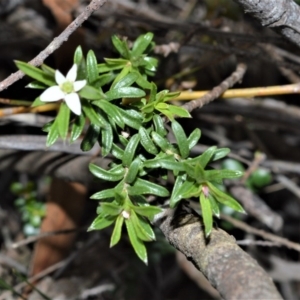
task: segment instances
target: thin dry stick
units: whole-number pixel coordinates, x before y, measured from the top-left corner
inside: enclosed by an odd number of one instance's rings
[[[86,231],[87,229],[87,227],[80,227],[82,228],[77,228],[62,230],[48,232],[44,232],[34,236],[31,236],[18,242],[12,244],[11,247],[15,249],[20,247],[31,243],[36,242],[36,241],[49,236],[64,234],[68,234],[80,231]]]
[[[53,41],[37,56],[32,60],[28,62],[34,66],[39,66],[43,63],[46,58],[61,46],[63,42],[67,41],[69,37],[77,28],[81,26],[83,22],[89,18],[91,14],[97,10],[106,3],[107,0],[92,0],[91,2],[77,18],[57,37],[53,39]],[[25,73],[18,71],[9,76],[4,80],[0,84],[0,91],[5,89],[15,82],[23,77]]]
[[[258,168],[261,163],[262,162],[266,159],[266,155],[264,153],[260,153],[257,155],[255,155],[255,157],[251,164],[246,171],[243,176],[241,180],[242,183],[245,183],[252,173]]]
[[[9,105],[16,105],[21,106],[19,105],[25,106],[29,106],[33,103],[32,102],[24,100],[9,99],[5,98],[0,98],[0,103],[6,104]]]
[[[271,233],[269,233],[263,230],[260,230],[250,226],[247,224],[239,220],[233,218],[227,215],[222,214],[221,217],[222,219],[227,221],[229,222],[236,227],[241,229],[245,231],[245,232],[252,233],[265,239],[285,246],[289,248],[297,251],[300,252],[300,244],[290,241],[288,239],[280,237]]]
[[[224,92],[242,79],[246,71],[247,67],[244,63],[239,63],[235,71],[219,85],[215,87],[210,91],[200,98],[198,99],[193,100],[182,106],[190,112],[197,108],[200,108],[205,105],[221,96]]]
[[[0,109],[0,118],[3,117],[5,117],[11,115],[26,113],[34,113],[50,111],[55,110],[59,108],[59,103],[50,103],[52,104],[47,104],[35,107],[31,107],[25,106],[15,107]]]
[[[260,87],[251,88],[235,89],[231,89],[224,92],[219,95],[220,98],[249,98],[267,96],[279,95],[292,94],[300,94],[300,83],[295,84],[291,84],[278,86]],[[178,97],[172,100],[181,101],[187,101],[205,96],[209,91],[183,91]]]
[[[281,247],[282,245],[278,243],[267,241],[261,241],[245,240],[238,240],[235,242],[239,245],[244,246],[251,246],[256,245],[254,246],[271,247]]]

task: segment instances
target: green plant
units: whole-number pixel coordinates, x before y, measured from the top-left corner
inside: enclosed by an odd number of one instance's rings
[[[97,192],[91,198],[100,201],[96,218],[88,230],[97,230],[114,225],[110,246],[116,245],[120,239],[124,222],[132,245],[139,258],[147,264],[147,254],[145,243],[156,239],[149,221],[162,210],[158,205],[148,205],[147,194],[170,200],[170,206],[174,207],[183,199],[198,198],[201,207],[206,237],[210,234],[213,224],[213,215],[219,217],[219,203],[225,204],[240,212],[245,212],[240,204],[230,196],[219,189],[223,179],[240,177],[242,172],[234,170],[214,170],[208,167],[209,163],[225,157],[230,151],[226,148],[211,147],[198,157],[190,158],[190,151],[198,142],[202,132],[196,128],[188,137],[176,117],[192,117],[184,108],[170,104],[171,100],[179,94],[165,90],[158,92],[155,83],[149,81],[149,76],[154,75],[158,60],[148,55],[154,46],[152,32],[138,37],[130,50],[127,42],[113,35],[112,43],[122,58],[106,59],[104,63],[98,64],[94,51],[89,51],[86,60],[79,46],[74,54],[74,65],[66,77],[44,65],[39,69],[22,62],[17,62],[17,66],[25,73],[37,81],[28,86],[35,88],[48,88],[32,105],[41,105],[51,100],[52,91],[52,101],[62,100],[57,117],[43,128],[48,133],[47,146],[52,145],[59,137],[66,139],[70,131],[70,142],[74,141],[82,134],[86,118],[91,123],[82,140],[81,147],[84,152],[90,150],[97,141],[101,145],[101,156],[111,154],[114,158],[108,170],[93,164],[89,166],[90,171],[101,180],[115,182],[115,187]],[[176,140],[176,144],[170,141],[166,124],[171,121],[171,130]],[[175,181],[174,187],[170,188],[165,184],[169,174],[173,174]]]
[[[37,199],[37,193],[35,184],[30,181],[26,185],[19,182],[15,182],[11,184],[10,189],[12,193],[19,197],[15,201],[15,205],[18,209],[21,214],[23,225],[23,231],[26,236],[38,234],[42,219],[45,215],[45,204]]]

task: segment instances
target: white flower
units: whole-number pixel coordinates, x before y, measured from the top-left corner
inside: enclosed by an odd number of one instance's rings
[[[74,114],[79,115],[81,114],[81,104],[79,96],[77,93],[80,90],[86,85],[87,81],[83,80],[75,81],[77,76],[77,66],[78,65],[74,64],[65,77],[60,71],[56,70],[55,73],[55,80],[58,85],[50,87],[43,92],[40,97],[40,100],[44,102],[50,102],[59,101],[63,98],[69,108]]]

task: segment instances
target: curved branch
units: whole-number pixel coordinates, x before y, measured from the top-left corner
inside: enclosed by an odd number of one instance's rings
[[[270,277],[265,272],[254,260],[237,245],[233,237],[229,235],[221,229],[213,229],[209,240],[205,239],[203,227],[198,215],[192,211],[187,211],[182,204],[175,210],[167,209],[155,218],[154,224],[159,227],[165,236],[169,243],[185,255],[195,266],[199,270],[205,275],[210,282],[220,293],[223,298],[232,300],[235,299],[282,299]]]
[[[33,59],[29,63],[35,66],[39,66],[43,63],[45,59],[62,45],[77,28],[81,26],[83,22],[87,20],[93,12],[94,12],[104,5],[107,0],[92,0],[91,2],[77,18],[57,37],[42,51]],[[5,89],[12,84],[23,77],[25,73],[18,71],[9,76],[4,80],[0,84],[0,91]]]
[[[259,20],[262,25],[268,27],[274,28],[278,32],[286,38],[295,44],[300,48],[300,6],[296,4],[293,0],[233,0],[240,4],[244,8],[245,12],[250,14]]]

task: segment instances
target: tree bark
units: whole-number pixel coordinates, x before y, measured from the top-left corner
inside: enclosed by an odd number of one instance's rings
[[[169,243],[181,252],[194,264],[197,269],[201,271],[210,282],[219,292],[224,299],[232,300],[249,299],[273,299],[282,299],[275,286],[272,280],[258,264],[236,244],[234,238],[220,229],[213,229],[209,239],[205,238],[203,225],[198,215],[190,209],[187,209],[182,205],[175,210],[167,209],[155,218],[154,224],[159,227],[165,236]]]
[[[272,28],[299,47],[300,47],[300,6],[296,4],[293,0],[233,0],[240,4],[246,12],[258,19],[262,25],[268,27]]]

